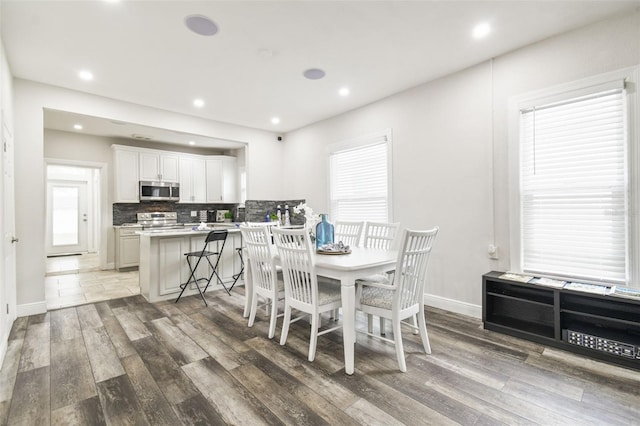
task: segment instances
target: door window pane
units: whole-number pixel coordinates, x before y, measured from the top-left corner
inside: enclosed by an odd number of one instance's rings
[[[79,221],[79,189],[72,187],[54,187],[52,190],[52,242],[53,246],[70,245],[78,244],[79,238],[79,231],[78,227]]]

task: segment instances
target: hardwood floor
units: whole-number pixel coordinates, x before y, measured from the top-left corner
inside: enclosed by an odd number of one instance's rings
[[[338,425],[363,424],[453,424],[476,425],[499,424],[638,424],[640,420],[640,372],[609,365],[481,329],[481,321],[434,309],[428,309],[427,320],[433,354],[423,355],[418,335],[403,333],[408,373],[399,373],[392,345],[358,334],[355,375],[345,376],[341,332],[320,336],[315,362],[307,362],[309,327],[303,320],[292,325],[286,347],[279,346],[280,320],[274,340],[267,339],[268,317],[262,308],[252,329],[242,317],[242,287],[229,296],[222,292],[208,293],[209,308],[205,308],[198,296],[184,298],[177,304],[165,302],[150,305],[140,295],[51,311],[42,315],[20,318],[14,323],[0,375],[0,425],[109,425],[326,424]]]

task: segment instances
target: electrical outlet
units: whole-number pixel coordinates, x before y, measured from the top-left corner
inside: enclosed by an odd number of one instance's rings
[[[488,248],[488,252],[489,258],[498,260],[498,248],[497,246],[493,244],[489,244]]]
[[[197,211],[191,211],[190,214],[191,217],[197,217]]]

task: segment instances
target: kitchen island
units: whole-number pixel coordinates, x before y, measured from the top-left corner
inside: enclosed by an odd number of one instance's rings
[[[236,249],[242,246],[241,234],[239,229],[234,225],[215,225],[204,230],[179,229],[157,230],[145,230],[136,232],[140,237],[140,248],[139,281],[141,294],[150,302],[175,299],[181,290],[180,285],[188,280],[190,273],[184,254],[188,252],[201,251],[204,245],[204,239],[211,230],[227,230],[228,234],[217,271],[228,288],[233,281],[233,275],[240,273],[242,265]],[[196,272],[196,278],[207,278],[211,273],[211,269],[208,263],[203,259]],[[222,288],[214,277],[207,291],[214,291]],[[192,283],[182,296],[197,294],[196,286]],[[209,251],[215,251],[216,247],[210,243]],[[243,284],[241,277],[236,285]],[[201,286],[206,283],[201,282]]]

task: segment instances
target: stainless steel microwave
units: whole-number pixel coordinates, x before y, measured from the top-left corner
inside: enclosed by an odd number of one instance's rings
[[[179,201],[180,196],[179,189],[179,183],[174,182],[139,181],[139,197],[140,201]]]

